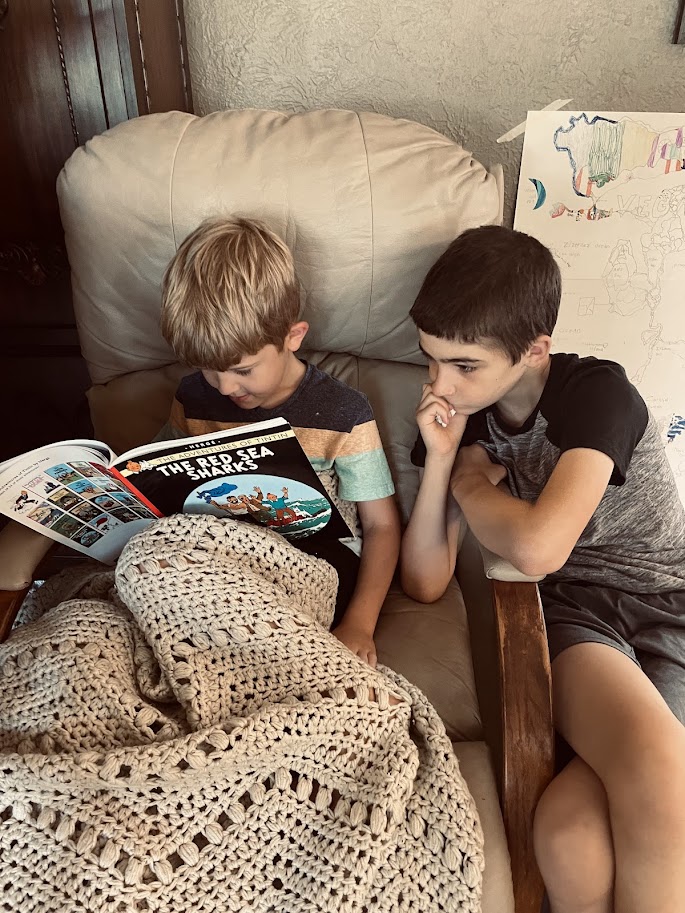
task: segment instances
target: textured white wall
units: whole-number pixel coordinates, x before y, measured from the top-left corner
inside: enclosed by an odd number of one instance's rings
[[[317,107],[337,107],[372,111],[422,122],[459,141],[486,165],[501,161],[505,168],[508,217],[510,221],[523,139],[499,146],[494,140],[524,118],[527,110],[541,107],[558,98],[573,97],[571,109],[685,111],[685,47],[670,45],[679,0],[305,0],[185,0],[191,74],[197,114],[233,107],[262,107],[293,111]]]

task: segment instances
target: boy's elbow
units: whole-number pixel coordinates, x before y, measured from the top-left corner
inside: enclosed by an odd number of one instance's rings
[[[514,567],[525,576],[534,577],[546,576],[559,570],[568,560],[570,550],[558,547],[541,537],[532,536],[524,538],[518,543],[509,559]]]

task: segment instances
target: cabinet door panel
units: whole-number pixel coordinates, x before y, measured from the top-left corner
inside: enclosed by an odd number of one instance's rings
[[[73,150],[89,138],[137,114],[174,109],[190,110],[191,100],[181,0],[0,0],[0,11],[6,10],[0,26],[0,167],[3,179],[0,191],[0,325],[9,328],[29,327],[48,331],[73,325],[68,270],[55,190],[56,176]],[[0,338],[0,349],[8,340]]]

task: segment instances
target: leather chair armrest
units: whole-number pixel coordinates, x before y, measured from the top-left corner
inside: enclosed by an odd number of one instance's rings
[[[0,530],[0,642],[4,641],[9,634],[22,602],[34,579],[34,572],[46,555],[55,544],[52,540],[15,521],[11,521]]]
[[[34,572],[50,549],[55,545],[54,541],[38,532],[16,521],[11,520],[0,531],[0,590],[18,590],[30,585],[34,578]]]
[[[533,844],[533,821],[535,809],[542,793],[554,775],[554,735],[552,712],[550,661],[544,621],[538,589],[534,582],[512,582],[492,580],[493,600],[496,623],[500,679],[502,748],[501,803],[511,860],[516,913],[539,913],[544,887],[535,859]]]
[[[30,588],[30,584],[18,590],[0,590],[0,643],[4,642],[8,637],[24,598]]]

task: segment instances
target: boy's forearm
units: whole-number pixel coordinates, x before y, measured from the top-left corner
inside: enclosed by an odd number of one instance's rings
[[[523,540],[531,529],[534,522],[534,505],[516,497],[492,484],[485,476],[475,473],[456,477],[452,481],[451,489],[469,527],[480,543],[493,552],[517,566],[520,562]]]
[[[411,517],[403,538],[401,566],[403,587],[408,594],[426,601],[439,597],[446,587],[453,573],[456,560],[456,544],[451,548],[448,531],[448,500],[452,502],[449,487],[454,457],[432,459],[428,457]]]
[[[375,629],[379,614],[394,575],[399,554],[400,535],[399,526],[380,526],[365,531],[359,569],[358,581],[343,620],[347,624],[357,627],[372,636]]]
[[[417,539],[427,552],[446,542],[446,510],[436,509],[436,505],[444,505],[448,494],[451,474],[454,461],[453,457],[432,459],[428,457],[426,463],[420,485],[407,529],[410,540]]]

